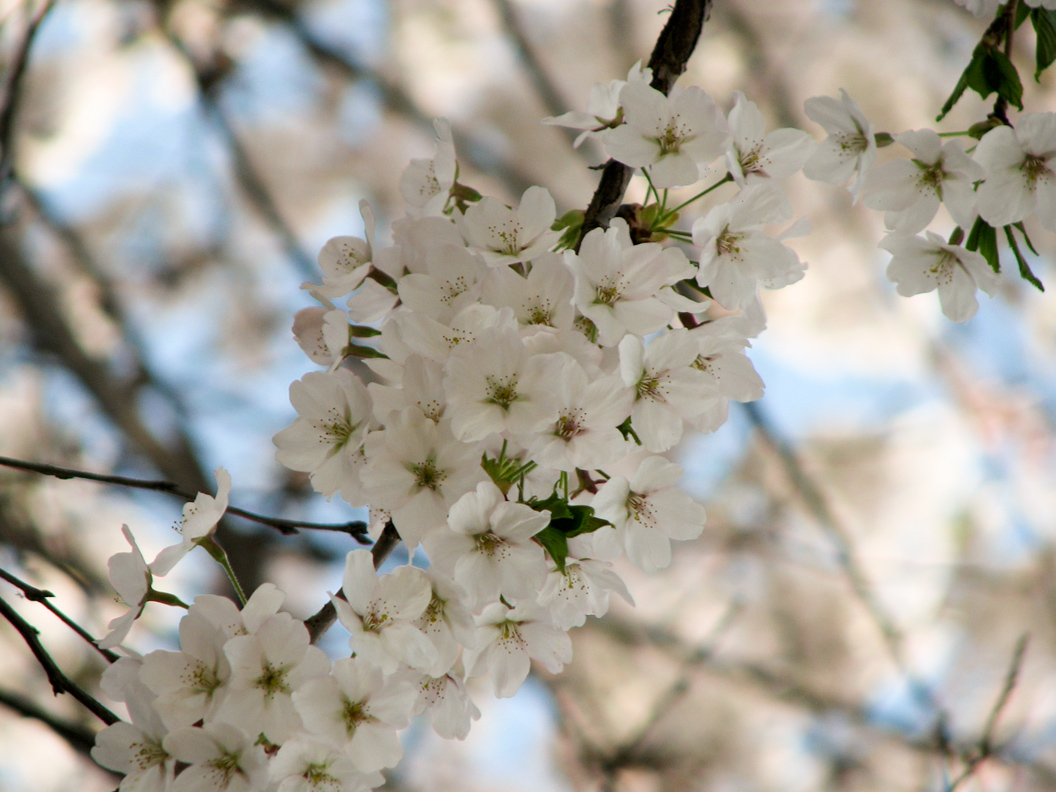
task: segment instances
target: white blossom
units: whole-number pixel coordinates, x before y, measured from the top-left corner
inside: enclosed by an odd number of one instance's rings
[[[978,191],[977,207],[980,215],[992,227],[1000,227],[1023,220],[1033,213],[1045,229],[1056,232],[1056,174],[1051,163],[1056,159],[1056,113],[1037,113],[1021,116],[1016,127],[1000,126],[990,130],[980,141],[974,154],[975,160],[985,169],[986,179]]]
[[[699,180],[707,165],[723,154],[728,133],[726,121],[710,96],[699,87],[674,86],[669,96],[641,82],[630,82],[621,89],[620,98],[626,124],[597,134],[612,158],[629,166],[648,168],[652,184],[659,189],[692,184]]]
[[[961,322],[970,319],[977,312],[976,288],[980,289],[992,296],[999,287],[1000,279],[980,254],[955,245],[948,244],[936,234],[928,231],[926,238],[895,233],[889,235],[878,245],[892,253],[892,259],[888,266],[887,277],[897,284],[897,292],[905,297],[937,290],[943,313],[952,321]]]
[[[644,460],[630,480],[615,475],[600,488],[592,503],[597,515],[613,523],[613,528],[605,527],[596,532],[598,543],[608,542],[613,555],[624,549],[630,561],[648,574],[669,566],[671,559],[670,541],[695,539],[701,534],[705,520],[705,509],[676,486],[683,473],[682,467],[659,456],[651,456]]]
[[[830,134],[809,157],[803,168],[804,174],[810,179],[843,186],[857,171],[857,177],[851,191],[856,201],[862,192],[864,175],[875,162],[877,150],[873,128],[857,105],[848,95],[841,87],[841,98],[817,97],[806,100],[804,107],[806,114]]]
[[[814,144],[805,131],[788,128],[765,132],[765,122],[762,114],[755,103],[748,101],[742,91],[734,91],[734,105],[729,114],[730,139],[726,153],[728,171],[738,185],[744,187],[751,178],[787,178],[800,170],[814,149]]]
[[[437,134],[436,152],[432,159],[412,159],[410,164],[401,177],[400,184],[401,193],[409,205],[424,215],[437,215],[443,210],[455,181],[457,167],[455,151],[450,123],[444,118],[434,120],[434,128]]]
[[[142,612],[150,592],[152,577],[150,570],[128,526],[123,524],[121,531],[132,548],[132,552],[118,553],[111,556],[108,562],[109,580],[120,598],[130,608],[125,614],[110,621],[108,634],[97,643],[101,649],[110,649],[122,643],[130,630],[132,625]]]
[[[469,207],[461,218],[459,225],[470,248],[480,252],[490,266],[501,266],[518,262],[527,262],[545,253],[557,240],[560,234],[550,230],[556,217],[556,209],[552,195],[543,187],[533,186],[526,190],[517,209],[510,208],[493,198],[487,197]]]
[[[254,740],[238,727],[225,722],[211,722],[200,727],[188,727],[177,730],[166,736],[163,745],[176,759],[189,765],[183,769],[172,785],[171,792],[257,792],[265,787],[267,780],[266,755],[261,747],[254,745]]]
[[[222,467],[218,467],[214,473],[217,483],[217,494],[215,497],[199,492],[194,502],[185,504],[181,524],[178,529],[181,534],[181,544],[163,548],[150,565],[151,573],[160,577],[165,575],[195,546],[209,538],[227,509],[231,485],[230,474]]]

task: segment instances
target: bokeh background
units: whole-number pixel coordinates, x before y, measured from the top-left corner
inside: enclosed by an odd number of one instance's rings
[[[651,577],[621,566],[636,601],[574,632],[575,659],[560,677],[534,675],[515,699],[498,702],[474,688],[483,716],[465,742],[444,742],[418,723],[405,734],[406,755],[385,790],[528,791],[1050,790],[1056,788],[1056,303],[1007,272],[1002,291],[963,326],[943,319],[935,294],[901,299],[885,279],[881,216],[852,204],[847,192],[796,178],[787,186],[814,232],[792,243],[810,266],[804,281],[765,297],[770,326],[749,352],[768,389],[751,411],[734,404],[728,424],[713,435],[688,438],[669,455],[686,467],[684,487],[708,507],[702,539],[678,546],[672,568]],[[214,491],[213,468],[231,471],[235,505],[278,516],[340,522],[364,516],[311,493],[305,477],[278,467],[270,438],[293,419],[287,385],[313,367],[291,339],[292,315],[311,301],[299,285],[318,278],[314,254],[331,235],[363,233],[357,201],[371,201],[383,240],[403,210],[397,182],[409,158],[432,155],[434,116],[452,120],[464,182],[513,203],[530,183],[550,188],[562,212],[588,203],[602,154],[539,119],[584,106],[591,83],[618,78],[649,53],[666,16],[655,0],[170,0],[0,0],[0,82],[9,87],[0,121],[0,455],[100,472],[172,481],[187,489]],[[986,26],[949,0],[718,0],[683,82],[704,86],[726,110],[740,89],[763,108],[771,127],[796,125],[823,136],[801,111],[805,98],[848,90],[880,131],[929,127]],[[0,469],[0,567],[56,594],[55,602],[97,636],[121,610],[106,579],[106,559],[126,548],[119,526],[132,525],[148,557],[168,543],[183,502],[157,494]],[[118,782],[25,712],[31,703],[82,729],[100,726],[67,697],[56,698],[18,634],[0,623],[0,791],[109,790]],[[307,617],[338,587],[348,536],[307,532],[291,538],[232,518],[223,539],[248,585],[271,579],[289,592],[288,610]],[[0,595],[36,626],[52,655],[70,675],[95,692],[103,661],[38,605],[0,581]],[[172,646],[178,613],[156,605],[130,639],[143,651]],[[1033,40],[1024,26],[1015,52],[1032,110],[1056,110],[1052,81],[1031,82]],[[224,588],[203,555],[165,579],[180,596]],[[990,104],[969,93],[940,129],[957,130],[985,117]],[[1052,236],[1031,227],[1040,255],[1031,262],[1042,281],[1054,281]],[[9,79],[28,34],[39,20],[22,80]],[[339,654],[346,644],[336,627],[325,646]]]

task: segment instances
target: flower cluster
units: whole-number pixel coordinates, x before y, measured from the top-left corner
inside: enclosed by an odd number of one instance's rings
[[[1030,113],[1019,118],[1015,127],[1007,124],[987,125],[970,156],[962,137],[944,141],[936,131],[927,129],[882,136],[885,144],[898,143],[912,155],[874,166],[878,137],[858,107],[844,91],[840,100],[826,97],[807,100],[807,113],[831,134],[807,163],[804,172],[811,178],[841,185],[857,174],[851,192],[869,208],[883,212],[888,234],[878,245],[893,255],[886,274],[904,297],[937,290],[943,313],[957,323],[972,318],[978,309],[977,289],[993,296],[999,287],[996,229],[1002,228],[1026,279],[1040,286],[1029,270],[1012,229],[1018,231],[1029,249],[1033,249],[1022,222],[1033,216],[1042,227],[1056,231],[1056,113]],[[926,229],[935,219],[942,205],[957,226],[948,240]],[[986,258],[988,234],[991,254]]]
[[[122,659],[107,673],[107,692],[128,705],[131,720],[102,731],[94,753],[98,762],[126,774],[123,790],[354,790],[374,788],[402,754],[397,732],[423,712],[442,737],[463,738],[479,713],[467,693],[466,680],[484,677],[497,697],[512,696],[526,679],[532,659],[556,673],[572,658],[567,630],[607,611],[611,594],[632,598],[610,563],[621,556],[648,573],[670,564],[672,540],[693,540],[704,530],[705,510],[677,488],[683,469],[664,457],[689,430],[712,432],[725,421],[729,402],[758,399],[763,385],[744,351],[764,325],[758,291],[798,281],[805,267],[770,227],[793,221],[790,203],[776,180],[800,170],[814,148],[804,132],[766,132],[760,111],[739,93],[727,118],[701,89],[676,90],[668,97],[650,87],[648,70],[634,70],[630,79],[597,89],[605,119],[569,122],[602,140],[614,158],[644,169],[655,201],[582,236],[574,212],[561,220],[547,190],[532,186],[513,208],[460,184],[449,128],[439,121],[436,156],[412,163],[400,183],[408,214],[393,224],[393,244],[378,246],[372,211],[362,203],[365,238],[336,237],[320,252],[321,284],[305,284],[319,304],[296,315],[294,335],[308,356],[322,367],[290,385],[297,420],[274,437],[280,463],[307,474],[318,493],[371,509],[373,534],[388,526],[409,549],[411,562],[380,576],[367,549],[348,553],[342,585],[331,601],[348,636],[350,656],[332,661],[311,644],[306,625],[280,610],[283,594],[265,584],[239,610],[225,598],[198,596],[180,625],[181,649]],[[223,563],[223,555],[191,514],[180,545],[165,550],[149,568],[136,553],[113,582],[132,609],[106,643],[119,645],[147,599],[165,599],[150,585],[198,542]],[[672,228],[685,204],[668,208],[668,187],[691,185],[710,178],[701,196],[728,184],[731,200],[715,203],[686,232]],[[216,503],[227,502],[226,474]]]

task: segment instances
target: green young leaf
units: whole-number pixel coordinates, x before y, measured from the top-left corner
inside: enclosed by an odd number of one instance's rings
[[[568,554],[568,546],[566,534],[551,524],[535,535],[534,539],[545,549],[562,573],[565,571],[565,564]]]
[[[997,231],[980,217],[975,221],[964,247],[970,251],[978,251],[986,260],[996,273],[1000,273],[1000,265],[997,244]]]
[[[637,445],[641,446],[642,442],[637,435],[632,426],[630,416],[616,428],[621,432],[625,440],[629,439],[633,439]]]
[[[1019,230],[1023,237],[1025,242],[1032,253],[1036,256],[1040,255],[1033,245],[1026,230],[1022,221],[1020,221],[1013,224],[1016,229]]]
[[[994,80],[994,90],[1002,97],[1019,110],[1023,109],[1022,99],[1023,89],[1017,70],[1009,58],[1001,51],[995,49],[990,51],[986,62],[986,66],[990,79]],[[996,68],[996,77],[991,71]]]
[[[1018,29],[1029,15],[1031,15],[1032,9],[1026,2],[1020,2],[1016,9],[1016,15],[1014,23],[1014,27]],[[998,14],[1002,13],[1004,9],[999,9]]]
[[[1020,275],[1040,291],[1044,292],[1044,286],[1031,270],[1025,258],[1020,251],[1011,226],[1004,226],[1006,237],[1018,263]]]
[[[976,62],[974,53],[973,58],[966,69],[961,75],[951,94],[943,105],[939,114],[936,118],[937,123],[942,120],[959,100],[969,86],[969,73]]]
[[[1036,71],[1034,76],[1036,82],[1040,81],[1040,74],[1056,60],[1056,12],[1040,8],[1033,8],[1030,14],[1033,26],[1036,32]],[[1026,3],[1021,3],[1020,8],[1026,7]]]

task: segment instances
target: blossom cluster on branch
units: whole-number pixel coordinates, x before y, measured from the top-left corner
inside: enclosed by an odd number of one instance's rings
[[[975,150],[930,130],[878,135],[849,95],[808,99],[804,111],[829,134],[820,145],[799,129],[766,130],[761,111],[739,91],[726,115],[703,89],[676,87],[668,96],[650,86],[651,71],[636,66],[625,79],[594,87],[587,109],[547,120],[598,140],[613,160],[641,170],[648,183],[644,204],[624,204],[608,227],[584,231],[584,212],[559,213],[548,190],[533,185],[513,207],[463,184],[449,125],[438,120],[435,157],[412,162],[400,182],[408,214],[393,223],[393,244],[379,246],[372,210],[362,201],[364,237],[335,237],[320,252],[321,283],[305,285],[319,305],[298,312],[293,333],[310,360],[322,367],[290,385],[297,420],[274,437],[280,463],[308,475],[315,491],[369,509],[372,536],[394,530],[409,552],[409,563],[380,575],[370,550],[350,551],[332,606],[348,635],[349,656],[332,661],[314,645],[306,625],[281,610],[284,595],[267,583],[238,607],[226,598],[197,596],[180,625],[180,650],[122,657],[103,677],[107,695],[127,704],[131,719],[101,731],[94,755],[102,765],[126,774],[122,790],[362,790],[377,787],[402,755],[397,732],[424,712],[439,736],[463,739],[480,713],[467,692],[467,679],[485,678],[498,698],[515,694],[534,660],[556,674],[573,656],[568,630],[608,611],[611,594],[632,597],[611,563],[621,557],[647,573],[669,565],[672,540],[693,540],[704,530],[705,510],[677,487],[683,469],[663,456],[690,431],[713,432],[726,421],[729,402],[760,399],[764,385],[744,352],[766,325],[759,290],[781,288],[802,278],[806,267],[786,241],[806,232],[780,182],[802,170],[811,179],[850,187],[855,200],[884,213],[890,277],[904,296],[937,289],[944,314],[959,322],[976,313],[976,289],[995,293],[998,227],[1029,276],[1014,235],[1030,215],[1056,231],[1056,114],[1035,114],[974,130]],[[216,499],[203,495],[185,511],[181,541],[147,564],[126,527],[132,550],[110,559],[111,580],[130,610],[114,621],[101,647],[120,647],[148,601],[184,605],[153,585],[198,544],[234,576],[211,532],[225,509],[231,480],[221,468]],[[928,230],[943,205],[957,227],[948,240]],[[912,155],[876,166],[877,147],[895,143]],[[709,199],[688,228],[678,227],[691,204]],[[690,199],[676,203],[674,188],[694,188]]]

